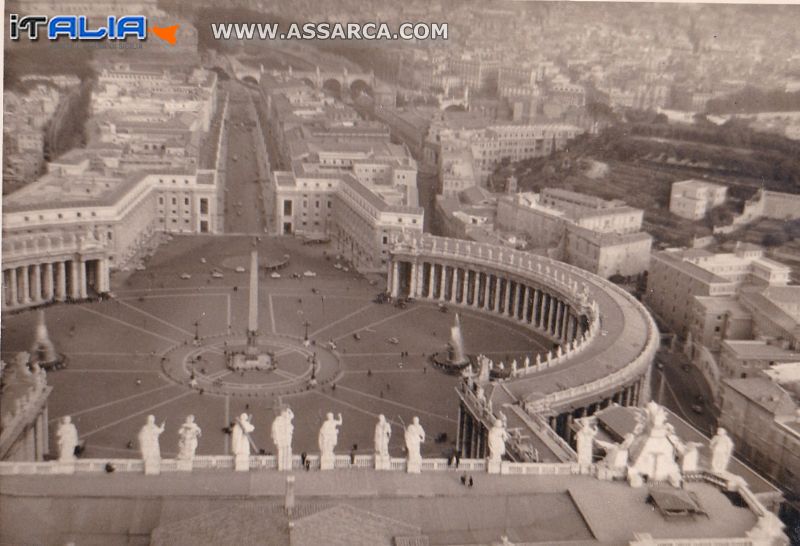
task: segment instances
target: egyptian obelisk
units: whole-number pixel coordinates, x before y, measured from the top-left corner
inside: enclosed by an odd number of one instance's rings
[[[251,252],[250,269],[249,308],[249,314],[247,334],[247,346],[246,351],[248,357],[254,357],[258,355],[257,341],[258,331],[258,252],[254,248]]]

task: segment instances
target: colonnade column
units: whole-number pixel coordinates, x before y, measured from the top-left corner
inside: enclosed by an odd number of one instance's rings
[[[45,263],[44,266],[44,296],[45,300],[52,300],[54,296],[53,269],[53,263]]]
[[[531,321],[535,327],[540,327],[541,317],[539,307],[541,303],[541,291],[538,289],[534,289],[534,302],[532,310],[532,317]]]
[[[84,260],[80,260],[79,265],[80,278],[79,281],[79,293],[81,298],[87,298],[87,288],[88,282],[86,262]]]
[[[31,287],[31,298],[32,302],[36,303],[42,301],[41,278],[41,268],[40,264],[33,264],[31,267],[32,280]]]
[[[399,262],[393,261],[392,265],[391,284],[391,295],[394,299],[399,295]]]
[[[442,264],[440,268],[440,285],[439,300],[444,302],[445,297],[446,281],[446,277],[447,265]]]
[[[528,323],[528,310],[530,299],[530,287],[526,285],[524,288],[523,305],[522,315],[521,320],[526,323]]]
[[[500,305],[500,291],[502,279],[495,275],[495,287],[494,300],[492,310],[499,313]]]
[[[55,297],[56,301],[64,301],[66,297],[66,271],[65,262],[61,261],[56,263],[56,292]]]
[[[484,286],[484,292],[483,309],[488,310],[490,305],[490,284],[491,276],[488,272],[484,274],[485,279]]]
[[[508,279],[507,284],[508,287],[506,297],[504,298],[506,303],[505,314],[510,317],[513,316],[513,310],[512,310],[514,298],[514,294],[516,291],[517,285],[512,286],[511,281]]]
[[[428,297],[432,299],[435,293],[434,289],[435,275],[435,264],[430,262],[429,272],[428,293]]]
[[[458,285],[458,276],[459,268],[453,266],[453,272],[451,280],[451,286],[450,303],[457,303]]]
[[[512,311],[512,315],[514,319],[519,319],[519,308],[522,295],[522,291],[524,290],[524,286],[517,283],[514,295],[514,302]]]
[[[479,307],[479,293],[480,281],[481,273],[478,271],[474,271],[474,277],[473,275],[474,280],[473,289],[473,298],[472,307]]]
[[[29,271],[28,266],[22,266],[22,273],[21,292],[20,303],[25,304],[30,302]]]
[[[551,295],[550,298],[550,310],[548,322],[548,330],[551,334],[555,334],[556,323],[555,325],[556,312],[558,301],[555,297]]]
[[[411,262],[411,269],[409,291],[409,297],[416,297],[417,283],[417,270],[418,266],[416,262]]]
[[[15,306],[18,304],[18,297],[17,274],[17,268],[12,268],[8,270],[9,276],[10,300],[10,305]]]
[[[556,337],[560,339],[562,337],[561,334],[562,323],[561,323],[563,316],[563,309],[564,303],[558,300],[556,307],[556,316],[554,328],[554,332],[553,332]]]

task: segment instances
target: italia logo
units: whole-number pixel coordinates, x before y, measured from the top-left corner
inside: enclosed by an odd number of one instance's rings
[[[17,14],[9,14],[9,36],[11,40],[20,41],[22,33],[27,34],[29,40],[35,41],[40,38],[40,30],[47,39],[52,41],[62,38],[79,41],[116,40],[124,40],[130,37],[146,41],[148,31],[146,15],[134,15],[118,17],[114,16],[107,16],[105,25],[91,26],[87,16],[62,15],[51,17],[40,15],[33,15],[21,16]],[[176,34],[179,24],[166,27],[152,27],[153,35],[173,46],[176,42]]]

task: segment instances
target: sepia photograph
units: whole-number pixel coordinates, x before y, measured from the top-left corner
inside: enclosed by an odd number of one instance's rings
[[[800,5],[646,2],[473,0],[4,0],[2,71],[2,305],[0,317],[0,546],[273,546],[800,546]]]

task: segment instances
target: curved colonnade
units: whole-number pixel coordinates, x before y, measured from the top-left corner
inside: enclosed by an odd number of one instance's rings
[[[658,332],[654,321],[643,305],[622,289],[602,278],[570,265],[547,258],[493,245],[426,235],[398,242],[392,249],[387,288],[394,298],[410,297],[430,300],[473,309],[522,324],[553,342],[557,349],[535,357],[535,362],[512,372],[508,378],[492,381],[487,378],[466,379],[459,389],[460,405],[457,444],[462,457],[486,457],[488,431],[496,418],[505,418],[510,433],[508,456],[515,460],[568,460],[573,456],[568,444],[574,445],[574,420],[592,414],[610,405],[639,406],[648,402],[650,369],[658,346]]]
[[[95,239],[87,234],[68,233],[60,235],[47,234],[6,237],[2,245],[3,269],[2,311],[12,311],[36,306],[52,302],[74,301],[88,298],[93,293],[102,294],[110,290],[109,272],[109,262],[106,249]]]

